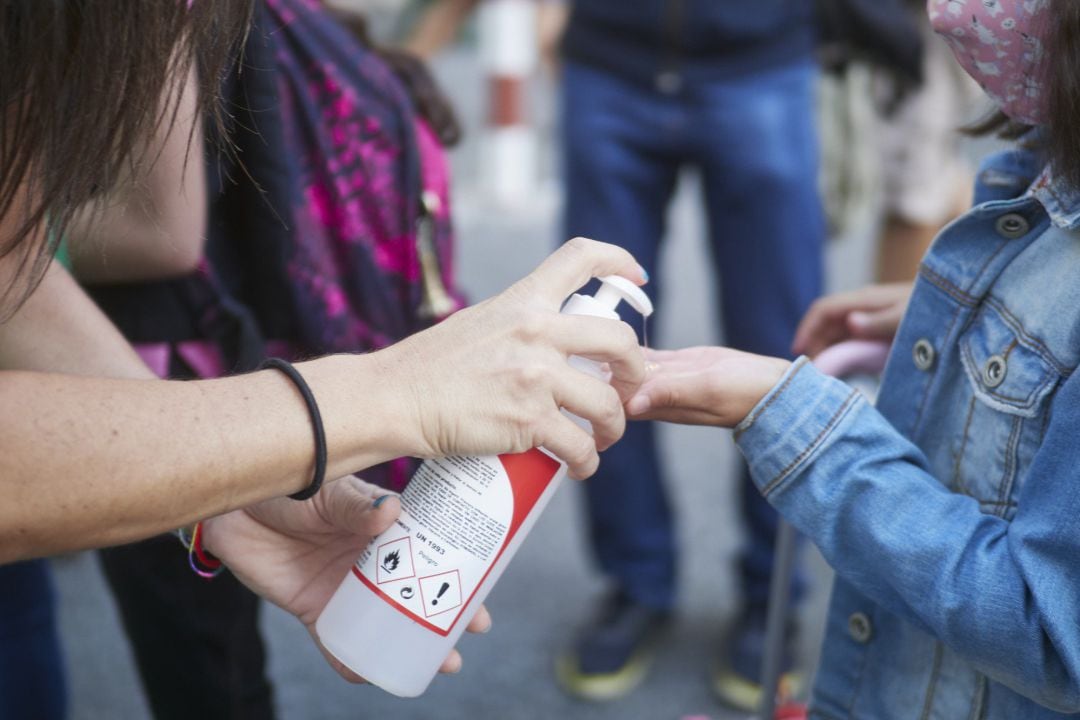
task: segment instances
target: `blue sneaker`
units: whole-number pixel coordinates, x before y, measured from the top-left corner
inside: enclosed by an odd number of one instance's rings
[[[610,701],[627,695],[643,681],[652,663],[658,642],[670,620],[670,613],[654,609],[637,603],[620,591],[616,591],[604,600],[597,616],[579,634],[571,650],[556,660],[556,675],[561,687],[571,696],[592,701]]]
[[[755,713],[760,706],[762,698],[762,677],[761,673],[766,647],[766,610],[754,608],[743,612],[734,623],[722,655],[713,674],[712,689],[719,700],[728,707],[745,712]],[[777,691],[778,706],[789,701],[801,691],[802,677],[795,669],[795,640],[797,633],[796,622],[790,621],[785,631],[785,646],[782,666],[783,670]]]

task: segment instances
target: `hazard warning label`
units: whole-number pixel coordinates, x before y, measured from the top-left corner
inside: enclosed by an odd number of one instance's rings
[[[460,573],[459,569],[423,578],[419,581],[424,604],[424,614],[429,618],[458,608],[462,603]]]
[[[377,582],[381,584],[414,577],[415,573],[412,559],[411,540],[408,536],[384,543],[379,546],[377,553],[378,565],[376,569]]]
[[[371,543],[354,566],[354,574],[378,595],[422,625],[442,635],[448,634],[540,497],[561,469],[557,461],[538,449],[521,454],[485,457],[446,458],[427,461],[421,466],[402,495],[402,513],[394,525]]]

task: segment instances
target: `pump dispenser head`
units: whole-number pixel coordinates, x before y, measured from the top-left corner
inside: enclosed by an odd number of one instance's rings
[[[600,277],[601,287],[594,296],[595,300],[606,308],[617,312],[618,303],[625,301],[642,315],[648,318],[653,312],[653,306],[650,300],[643,290],[632,282],[620,276],[612,276]]]
[[[643,290],[630,281],[620,276],[606,276],[599,279],[601,286],[595,296],[574,294],[563,308],[563,314],[586,315],[614,319],[620,318],[616,308],[624,301],[647,318],[653,311],[653,305]]]

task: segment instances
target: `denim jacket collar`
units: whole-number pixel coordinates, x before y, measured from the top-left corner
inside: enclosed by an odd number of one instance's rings
[[[1054,225],[1065,230],[1075,230],[1080,228],[1080,191],[1053,175],[1052,170],[1048,166],[1042,172],[1030,188],[1029,194],[1042,204]]]

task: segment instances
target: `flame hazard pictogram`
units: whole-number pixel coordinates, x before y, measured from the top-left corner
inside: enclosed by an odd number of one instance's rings
[[[376,561],[376,584],[382,584],[414,577],[415,573],[412,556],[411,539],[407,536],[390,541],[379,546]]]

